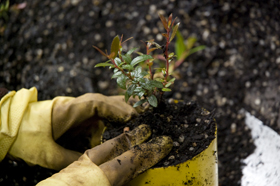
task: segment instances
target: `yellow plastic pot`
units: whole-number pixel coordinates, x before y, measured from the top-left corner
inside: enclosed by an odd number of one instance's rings
[[[151,185],[158,186],[177,186],[181,185],[204,186],[218,186],[218,175],[217,152],[217,130],[215,133],[215,137],[208,147],[208,148],[203,151],[190,160],[180,164],[163,168],[152,168],[141,174],[126,185],[127,186],[147,186]]]

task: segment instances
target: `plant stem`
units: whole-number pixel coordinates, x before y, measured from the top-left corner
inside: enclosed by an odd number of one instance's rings
[[[169,39],[169,37],[171,29],[168,29],[167,31],[166,44],[164,54],[166,61],[166,70],[165,81],[165,85],[167,81],[167,77],[169,76],[169,63],[168,56],[168,52],[169,42],[170,44]]]
[[[124,70],[117,66],[114,60],[115,59],[110,59],[114,66],[119,70],[126,76],[133,81],[134,79],[131,75],[130,73],[126,73]]]
[[[153,80],[153,76],[151,66],[149,66],[150,76],[151,80]]]
[[[153,75],[151,65],[149,64],[149,60],[148,58],[147,63],[149,67],[150,75],[151,80],[153,80]],[[146,44],[146,52],[148,56],[150,52],[149,53],[149,48]]]

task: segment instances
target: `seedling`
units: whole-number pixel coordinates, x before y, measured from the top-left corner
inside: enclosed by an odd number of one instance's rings
[[[166,41],[164,45],[160,45],[153,40],[145,41],[146,55],[138,52],[139,56],[133,58],[132,54],[139,48],[133,48],[128,51],[124,53],[122,45],[132,38],[122,41],[123,37],[116,36],[112,41],[110,53],[101,51],[97,46],[92,46],[97,50],[104,56],[109,59],[108,61],[95,65],[95,67],[103,67],[107,66],[112,69],[114,69],[114,73],[112,77],[116,79],[118,86],[126,91],[125,96],[126,103],[131,96],[138,96],[140,101],[136,102],[133,107],[139,106],[146,102],[148,102],[152,107],[157,107],[159,102],[162,101],[162,97],[163,93],[167,91],[171,91],[170,87],[174,82],[176,78],[170,78],[169,66],[175,56],[173,52],[169,54],[169,45],[176,35],[178,28],[180,23],[175,24],[176,17],[173,21],[172,14],[166,19],[163,15],[159,15],[162,23],[167,33],[162,33],[162,36],[166,38]],[[156,50],[160,50],[165,60],[165,67],[158,69],[163,73],[163,77],[154,78],[153,68],[153,61],[157,58],[155,58],[150,54]],[[140,64],[145,62],[149,70],[145,71]]]

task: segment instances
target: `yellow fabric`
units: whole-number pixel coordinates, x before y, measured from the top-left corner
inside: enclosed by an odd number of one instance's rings
[[[109,181],[103,171],[96,165],[90,160],[86,153],[79,158],[79,160],[74,162],[64,169],[50,177],[45,180],[44,180],[37,184],[37,186],[51,186],[49,185],[61,186],[111,186]]]
[[[73,106],[74,110],[66,110],[74,114],[79,107],[74,102],[84,101],[82,105],[86,105],[93,111],[91,116],[96,114],[100,117],[112,116],[111,112],[115,109],[106,104],[110,98],[101,95],[97,95],[89,94],[84,96],[92,99],[76,99],[69,97],[58,97],[52,100],[42,101],[37,102],[37,91],[35,87],[30,89],[22,89],[17,92],[13,91],[4,96],[0,102],[0,158],[0,162],[8,153],[11,157],[22,159],[26,162],[32,165],[38,165],[51,169],[60,170],[68,166],[66,169],[43,182],[40,184],[55,185],[65,185],[69,184],[76,185],[102,185],[106,186],[110,184],[104,173],[89,159],[87,155],[82,156],[79,161],[75,161],[82,155],[80,153],[63,148],[54,141],[53,134],[52,113],[55,106],[61,103],[73,101]],[[113,117],[117,117],[121,118],[130,119],[132,115],[138,113],[132,107],[117,100],[116,104],[120,107]],[[62,115],[62,120],[68,121],[67,115]],[[100,99],[100,97],[104,97],[105,102],[95,101]],[[76,121],[72,123],[77,125],[80,121]],[[75,119],[79,120],[79,116]],[[63,132],[58,131],[63,134]]]
[[[7,94],[1,99],[0,106],[1,110],[0,117],[0,145],[0,161],[2,161],[6,155],[14,141],[15,141],[23,116],[29,104],[29,103],[36,102],[37,100],[37,90],[34,88],[32,88],[28,90],[26,89],[22,89],[17,92],[13,91],[12,91]]]
[[[2,159],[8,154],[12,157],[22,159],[27,163],[31,165],[39,165],[43,167],[58,170],[64,168],[80,157],[81,153],[69,150],[62,147],[54,141],[52,133],[52,122],[51,124],[52,109],[56,99],[45,101],[37,101],[37,91],[35,87],[30,89],[22,89],[15,93],[7,95],[0,101],[4,103],[1,106],[1,144],[4,148],[0,151]],[[69,99],[66,96],[65,99]]]
[[[102,126],[99,121],[100,118],[112,119],[116,121],[124,122],[128,120],[133,116],[137,114],[136,110],[124,102],[123,97],[109,97],[99,94],[95,94],[89,93],[76,98],[70,97],[57,97],[53,100],[41,101],[37,102],[37,91],[35,87],[30,89],[22,89],[17,92],[11,92],[1,99],[1,114],[0,137],[1,148],[0,155],[1,161],[7,154],[15,158],[22,159],[26,162],[32,165],[39,165],[43,167],[57,170],[61,170],[79,158],[82,154],[78,152],[66,149],[56,143],[55,140],[71,128],[72,132],[96,135],[100,134],[103,130]]]

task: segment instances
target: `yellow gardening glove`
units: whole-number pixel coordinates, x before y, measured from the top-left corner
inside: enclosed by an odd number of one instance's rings
[[[143,124],[131,131],[122,134],[100,145],[86,151],[80,158],[58,173],[47,179],[40,182],[37,186],[47,186],[51,185],[62,186],[90,186],[94,185],[107,186],[121,186],[123,185],[154,165],[167,155],[172,148],[173,143],[170,137],[163,136],[155,138],[146,143],[142,143],[147,140],[151,134],[151,128],[147,125]]]
[[[63,148],[54,141],[69,130],[73,130],[80,132],[86,132],[90,131],[99,138],[104,126],[100,119],[105,118],[109,120],[115,120],[121,122],[125,122],[138,113],[134,108],[124,102],[122,96],[115,96],[109,97],[98,94],[86,94],[77,98],[69,97],[57,97],[52,100],[44,101],[37,101],[37,91],[34,87],[30,89],[22,89],[17,92],[11,92],[2,98],[0,103],[1,109],[0,140],[1,145],[0,154],[0,161],[4,158],[6,154],[15,158],[19,158],[31,164],[37,164],[43,167],[59,170],[65,167],[74,161],[78,159],[81,153]]]

